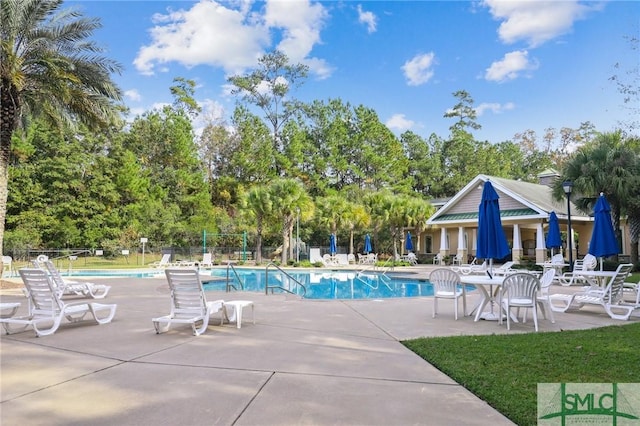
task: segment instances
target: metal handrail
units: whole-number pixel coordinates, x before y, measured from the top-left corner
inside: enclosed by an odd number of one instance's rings
[[[238,281],[240,285],[241,290],[244,290],[244,284],[242,280],[236,270],[234,266],[229,262],[227,265],[227,275],[226,288],[226,292],[230,292],[231,290],[232,289],[236,291],[238,290],[236,286],[235,285],[231,283],[230,276],[230,270],[232,271]]]
[[[293,281],[302,288],[302,297],[306,296],[306,286],[298,280],[292,276],[275,263],[271,262],[265,268],[265,294],[268,295],[270,288],[272,294],[275,289],[279,289],[286,292],[291,294],[298,295],[298,294],[292,291],[281,286],[270,286],[268,278],[268,269],[272,266],[279,270],[283,274]]]

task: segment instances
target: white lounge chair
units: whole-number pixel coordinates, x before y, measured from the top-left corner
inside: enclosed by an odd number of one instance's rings
[[[463,274],[465,275],[474,274],[483,274],[487,271],[488,267],[488,264],[486,260],[481,264],[479,265],[475,264],[465,265],[459,267],[459,271]]]
[[[434,270],[430,273],[429,280],[434,289],[433,304],[433,312],[432,316],[434,319],[437,314],[438,299],[450,299],[454,300],[454,317],[456,321],[458,318],[458,300],[462,298],[463,306],[463,315],[466,316],[467,309],[466,306],[466,293],[465,286],[461,284],[460,277],[457,273],[448,268],[439,268]]]
[[[633,311],[640,306],[625,303],[623,299],[624,287],[625,281],[633,267],[633,264],[620,264],[617,269],[615,276],[611,277],[607,285],[601,288],[593,286],[585,288],[585,290],[570,295],[564,294],[556,294],[550,295],[550,301],[554,302],[558,300],[561,304],[560,310],[564,312],[573,309],[579,309],[586,305],[597,305],[602,306],[608,315],[613,319],[628,320]]]
[[[2,324],[7,334],[14,333],[12,326],[20,326],[20,331],[32,326],[38,337],[55,333],[64,318],[71,322],[77,322],[83,319],[88,314],[99,324],[110,323],[115,315],[117,305],[82,301],[65,303],[60,298],[46,271],[35,268],[22,268],[19,272],[25,286],[25,293],[29,302],[28,315],[5,318],[0,318]]]
[[[96,284],[88,282],[83,282],[67,280],[63,279],[63,278],[51,260],[47,260],[42,263],[49,274],[59,297],[70,295],[87,297],[95,299],[102,299],[109,293],[111,286],[100,284]]]
[[[199,267],[202,268],[211,268],[213,267],[212,254],[210,253],[204,253],[202,259],[199,263]]]
[[[173,266],[171,262],[171,255],[172,254],[168,253],[167,254],[163,254],[163,255],[160,261],[152,262],[154,263],[149,264],[150,267],[155,268],[165,268]]]
[[[310,248],[309,253],[309,260],[312,264],[315,263],[324,263],[324,261],[320,251],[320,248]]]
[[[558,282],[563,286],[569,286],[577,284],[582,285],[588,284],[584,276],[581,275],[580,272],[585,271],[595,270],[597,263],[597,258],[591,254],[587,254],[583,259],[576,260],[574,263],[573,271],[563,273],[562,276],[558,277]]]
[[[500,291],[501,309],[505,312],[507,319],[507,329],[510,330],[511,320],[512,316],[511,309],[532,308],[535,331],[538,332],[537,303],[537,296],[540,286],[540,282],[535,275],[527,273],[515,273],[507,276],[504,280]],[[500,315],[499,322],[502,323],[502,315]],[[526,320],[526,312],[523,318],[524,323]]]
[[[493,275],[503,276],[509,274],[517,272],[512,268],[515,263],[514,261],[508,261],[502,265],[493,269],[492,271]]]
[[[640,309],[640,281],[637,283],[625,282],[623,286],[623,299],[627,302],[630,297],[631,302],[630,303],[635,304]]]
[[[169,314],[161,317],[153,318],[152,321],[157,334],[167,331],[173,323],[186,324],[190,324],[193,330],[193,334],[197,336],[203,333],[208,327],[211,314],[221,311],[223,308],[224,300],[207,301],[200,277],[197,270],[185,268],[175,269],[165,269],[166,276],[170,290],[171,310]]]

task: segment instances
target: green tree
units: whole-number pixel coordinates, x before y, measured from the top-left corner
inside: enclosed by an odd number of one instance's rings
[[[13,136],[23,119],[30,117],[42,117],[58,125],[74,126],[78,123],[83,123],[93,128],[98,128],[114,119],[116,112],[113,102],[121,99],[121,92],[111,79],[111,74],[120,72],[121,68],[119,64],[100,55],[103,50],[88,38],[101,26],[99,20],[83,17],[79,12],[71,10],[61,10],[62,0],[3,0],[0,4],[0,103],[2,107],[0,123],[0,250],[3,244],[8,192],[8,168]]]
[[[124,137],[124,148],[130,150],[140,162],[142,176],[150,182],[149,193],[149,200],[145,203],[150,210],[145,220],[145,233],[154,240],[177,245],[197,245],[200,233],[214,222],[213,211],[202,164],[198,156],[191,123],[185,111],[166,105],[161,111],[155,110],[135,119],[128,134]]]
[[[456,118],[457,120],[450,128],[452,134],[460,131],[464,131],[468,128],[475,130],[481,129],[481,125],[477,123],[477,113],[474,104],[474,100],[468,92],[464,90],[459,90],[453,93],[453,96],[458,99],[458,103],[444,114],[444,118]]]
[[[600,134],[596,140],[581,147],[566,163],[561,178],[554,187],[554,197],[559,200],[565,197],[562,187],[562,182],[566,180],[573,180],[575,197],[574,202],[586,213],[590,213],[600,193],[604,193],[611,207],[613,224],[616,231],[618,243],[621,244],[622,240],[620,225],[621,214],[627,207],[630,200],[637,201],[638,194],[637,189],[639,156],[636,147],[623,140],[621,131]]]
[[[270,123],[272,132],[273,152],[282,153],[281,129],[290,118],[302,105],[296,100],[289,96],[292,89],[299,87],[304,81],[308,72],[308,66],[300,64],[290,64],[289,59],[283,52],[276,50],[262,56],[258,62],[258,68],[247,75],[233,76],[227,80],[234,86],[231,94],[238,95],[246,102],[256,106],[264,112],[266,120]],[[282,175],[282,171],[278,163],[277,174]]]

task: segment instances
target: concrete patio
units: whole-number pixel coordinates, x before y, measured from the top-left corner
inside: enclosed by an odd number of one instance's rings
[[[241,330],[233,324],[219,325],[219,316],[212,320],[207,333],[194,338],[189,326],[175,326],[167,333],[156,335],[150,318],[169,312],[168,286],[162,278],[110,278],[111,292],[103,302],[119,304],[113,323],[99,326],[92,323],[64,324],[54,335],[37,338],[32,330],[0,337],[0,423],[4,425],[328,425],[507,425],[512,423],[494,409],[403,346],[401,340],[425,336],[507,333],[506,327],[491,321],[474,322],[470,316],[453,321],[452,301],[441,301],[438,318],[432,318],[432,300],[428,297],[376,300],[346,300],[316,301],[259,293],[208,293],[208,299],[249,299],[255,302],[256,325],[246,315]],[[609,318],[602,309],[587,308],[580,312],[556,313],[556,325],[541,319],[540,331],[555,331],[627,324]],[[25,300],[19,289],[0,290],[0,302],[24,302],[19,313],[26,312]],[[533,323],[516,324],[509,333],[533,332]],[[429,267],[415,267],[410,270],[428,276]],[[631,321],[640,321],[637,311]],[[471,306],[476,295],[470,294]]]

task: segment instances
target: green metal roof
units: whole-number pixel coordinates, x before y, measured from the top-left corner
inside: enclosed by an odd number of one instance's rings
[[[447,214],[437,217],[433,222],[450,221],[458,221],[463,220],[478,219],[478,212],[459,213],[451,214]],[[525,216],[538,214],[535,210],[528,208],[523,209],[500,210],[500,216],[504,217]]]

